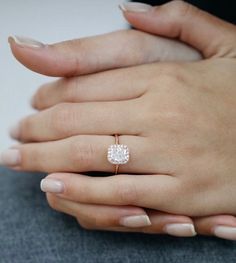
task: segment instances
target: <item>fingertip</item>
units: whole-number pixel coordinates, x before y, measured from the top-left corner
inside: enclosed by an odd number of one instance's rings
[[[58,77],[62,77],[70,75],[70,73],[75,71],[74,68],[74,59],[69,57],[65,54],[59,50],[54,48],[54,45],[47,45],[43,43],[33,39],[25,37],[13,36],[9,36],[8,40],[12,53],[17,60],[18,61],[27,68],[33,71],[47,76]]]
[[[62,181],[46,177],[40,182],[40,187],[41,191],[45,192],[46,193],[56,194],[60,194],[64,192],[64,183]]]
[[[145,13],[149,12],[152,8],[152,6],[148,4],[136,2],[125,2],[121,4],[120,3],[119,8],[122,10],[120,11],[126,12],[141,13]]]
[[[145,23],[145,18],[148,18],[150,15],[150,11],[154,10],[156,7],[146,4],[142,3],[130,2],[126,2],[124,3],[123,3],[118,6],[122,13],[124,17],[127,21],[128,22],[135,27],[139,27],[139,25],[142,29],[142,23]],[[148,32],[148,30],[144,30],[147,32]]]
[[[19,62],[27,68],[35,72],[47,75],[51,75],[50,72],[48,64],[47,61],[52,59],[48,57],[47,51],[46,54],[45,51],[47,50],[46,45],[45,45],[40,42],[28,38],[12,36],[8,36],[8,42],[10,46],[12,54],[16,59]]]
[[[174,224],[170,224],[166,225],[164,229],[165,233],[166,233],[173,236],[182,237],[193,237],[197,235],[197,232],[196,232],[193,224],[180,223],[176,224],[176,223]]]
[[[231,240],[236,241],[236,227],[232,227],[223,225],[219,225],[215,227],[214,228],[213,232],[215,236],[223,239]]]
[[[15,41],[13,37],[14,36],[9,36],[8,39],[8,43],[11,45],[15,43]]]
[[[10,45],[14,45],[14,44],[19,47],[24,48],[30,48],[37,49],[44,48],[46,45],[43,43],[38,41],[31,38],[20,36],[13,35],[8,37],[8,42]]]
[[[198,233],[203,235],[216,236],[221,238],[230,239],[236,240],[236,219],[234,216],[230,215],[215,215],[217,216],[212,216],[197,218],[194,219],[194,224],[196,228]],[[229,231],[233,230],[232,231],[232,232]]]
[[[45,108],[41,106],[41,99],[40,101],[35,93],[31,98],[30,97],[29,103],[32,109],[37,111],[41,111],[47,108],[45,106]],[[44,102],[42,99],[42,103]]]
[[[37,109],[36,104],[35,96],[32,96],[30,99],[30,104],[33,109]]]

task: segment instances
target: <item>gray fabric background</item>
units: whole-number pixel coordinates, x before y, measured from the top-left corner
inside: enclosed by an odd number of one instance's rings
[[[97,262],[126,263],[135,262],[150,263],[155,262],[164,263],[187,263],[192,262],[196,263],[235,262],[236,254],[236,242],[223,240],[211,237],[179,238],[164,236],[138,234],[116,233],[101,231],[90,231],[82,229],[73,218],[53,211],[48,206],[44,194],[40,192],[39,185],[40,181],[43,175],[37,174],[16,173],[0,167],[0,207],[1,211],[0,220],[0,263],[44,263],[77,262],[88,263]]]

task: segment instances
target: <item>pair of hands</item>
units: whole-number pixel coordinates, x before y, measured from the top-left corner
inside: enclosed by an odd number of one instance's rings
[[[22,120],[19,125],[12,130],[12,136],[24,143],[2,154],[2,163],[17,170],[40,171],[51,173],[42,183],[42,189],[46,191],[49,204],[55,209],[76,217],[80,224],[85,228],[124,231],[138,231],[148,233],[165,233],[181,236],[194,236],[196,231],[201,234],[212,235],[230,239],[236,239],[236,220],[232,215],[236,214],[234,203],[236,179],[234,175],[236,170],[235,160],[236,156],[235,141],[236,124],[235,120],[236,106],[235,74],[236,66],[236,30],[234,26],[209,15],[181,1],[175,1],[162,6],[152,8],[145,5],[141,5],[125,4],[123,9],[126,19],[140,31],[128,30],[86,39],[70,41],[50,46],[28,40],[17,38],[9,38],[13,53],[18,60],[30,69],[45,75],[67,77],[41,87],[35,95],[32,104],[39,112]],[[122,134],[120,142],[129,146],[131,154],[130,162],[120,167],[120,174],[116,176],[94,177],[78,174],[90,171],[113,172],[114,168],[106,159],[106,152],[109,145],[114,143],[113,134]],[[178,38],[181,42],[159,37]],[[200,50],[204,60],[196,50]]]

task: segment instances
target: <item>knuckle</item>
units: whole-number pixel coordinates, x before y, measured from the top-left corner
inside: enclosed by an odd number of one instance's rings
[[[186,67],[178,63],[174,63],[167,65],[162,68],[162,73],[160,77],[161,78],[160,81],[162,81],[165,87],[176,88],[176,84],[182,84],[186,83],[186,74]]]
[[[166,206],[167,212],[171,212],[177,214],[183,214],[187,213],[188,214],[196,208],[195,201],[194,202],[195,198],[196,195],[192,188],[188,185],[187,185],[182,182],[175,185],[175,188],[171,187],[173,188],[167,190],[169,194],[168,195],[165,201],[166,201],[165,208]],[[187,191],[185,190],[188,189]]]
[[[120,181],[117,182],[116,187],[116,195],[120,201],[121,204],[130,205],[138,203],[139,199],[139,194],[136,186],[132,180],[128,180],[127,178],[123,178],[123,181],[121,177],[120,176]]]
[[[57,134],[55,135],[64,136],[71,135],[72,130],[73,132],[73,127],[70,127],[74,124],[72,123],[76,123],[75,117],[75,113],[73,111],[69,106],[69,103],[62,103],[53,107],[53,109],[51,113],[51,119],[50,123],[54,132]]]
[[[62,99],[66,102],[77,102],[77,97],[78,89],[80,85],[78,84],[79,80],[79,78],[77,77],[71,77],[73,78],[69,78],[61,79],[60,82],[61,82],[60,85],[62,88]]]
[[[118,32],[115,36],[117,40],[123,39],[122,40],[123,44],[118,47],[114,59],[118,62],[123,65],[129,65],[135,63],[140,63],[143,61],[144,55],[145,52],[140,52],[138,51],[146,47],[146,36],[144,33],[134,30],[123,30]],[[124,52],[123,46],[124,46],[128,47],[127,48]]]
[[[182,137],[186,132],[189,132],[190,128],[190,124],[192,120],[191,114],[188,112],[187,111],[184,107],[180,109],[179,107],[174,107],[168,111],[164,113],[162,113],[162,117],[164,120],[165,126],[167,130],[168,128],[169,133],[175,136],[177,136],[177,135]]]
[[[150,101],[149,102],[144,110],[143,118],[143,122],[148,122],[152,128],[154,123],[162,122],[175,128],[185,124],[191,119],[193,113],[187,102],[180,99],[175,99],[180,97],[182,93],[186,97],[187,85],[188,81],[189,82],[185,67],[181,65],[177,64],[171,64],[163,67],[160,75],[158,78],[158,82],[163,87],[162,90],[156,89],[157,78],[154,81],[154,83],[150,83],[155,94],[158,90],[159,102],[157,105],[156,100],[149,100],[149,97],[146,98]]]
[[[19,148],[21,155],[21,169],[25,170],[26,171],[38,170],[44,172],[46,171],[47,165],[42,161],[42,157],[37,148],[38,147],[31,147],[26,145],[19,147]]]
[[[127,56],[124,52],[122,48],[119,56],[125,64],[130,64],[130,57],[136,63],[142,63],[146,57],[146,52],[138,52],[141,50],[145,50],[147,42],[147,35],[142,32],[135,30],[126,30],[125,37],[126,37],[127,45],[126,44],[127,47],[131,45],[129,44],[132,43],[132,52],[130,52],[130,56]]]
[[[63,43],[64,46],[66,50],[73,50],[76,45],[76,49],[79,50],[79,55],[73,56],[71,59],[71,66],[64,76],[67,77],[71,77],[79,75],[77,74],[83,72],[84,67],[81,68],[82,62],[84,61],[86,54],[86,44],[87,40],[85,39],[73,39],[75,40],[70,40]]]
[[[180,0],[176,0],[174,1],[169,4],[169,6],[171,10],[176,16],[181,17],[189,17],[187,16],[191,15],[192,11],[195,9],[194,6],[193,6],[189,4],[184,1]]]
[[[188,110],[188,108],[183,105],[172,105],[166,112],[162,112],[161,117],[166,125],[166,128],[169,129],[170,132],[173,131],[175,132],[178,131],[182,132],[189,128],[190,128],[190,124],[192,120],[193,116],[194,115],[189,112],[192,110]]]
[[[69,157],[71,158],[73,167],[78,169],[78,167],[83,170],[88,171],[91,169],[93,162],[95,154],[95,150],[93,145],[92,144],[80,141],[76,138],[71,141],[70,152],[71,156]]]

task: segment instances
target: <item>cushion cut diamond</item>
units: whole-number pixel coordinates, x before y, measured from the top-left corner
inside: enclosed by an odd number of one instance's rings
[[[126,164],[129,160],[129,150],[127,146],[126,145],[118,144],[113,144],[115,145],[111,145],[108,149],[108,153],[107,157],[109,162],[113,164]]]

